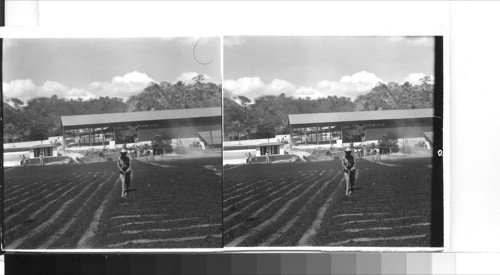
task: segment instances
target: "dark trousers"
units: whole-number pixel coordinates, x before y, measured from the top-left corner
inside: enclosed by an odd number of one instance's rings
[[[130,184],[131,178],[131,172],[126,173],[122,172],[124,173],[120,173],[120,178],[122,185],[122,196],[125,196],[128,192]]]
[[[344,171],[344,175],[346,182],[346,195],[347,195],[351,193],[354,186],[355,180],[355,170],[349,172],[348,171]]]

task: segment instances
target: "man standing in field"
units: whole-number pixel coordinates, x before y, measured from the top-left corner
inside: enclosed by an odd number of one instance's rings
[[[248,156],[247,153],[245,153],[246,159],[246,163],[249,164],[251,163],[251,153],[248,153]]]
[[[117,160],[117,164],[120,175],[120,179],[122,183],[122,197],[127,197],[129,189],[131,177],[131,162],[129,157],[127,157],[127,150],[122,148],[120,157]]]
[[[152,147],[149,149],[150,155],[150,161],[153,161],[154,159],[154,150]]]
[[[266,151],[265,155],[266,159],[266,163],[269,164],[270,162],[269,155],[269,151]]]
[[[26,166],[26,159],[25,155],[21,155],[23,156],[20,156],[21,160],[21,166]]]
[[[353,186],[354,188],[355,179],[355,175],[356,165],[355,160],[351,153],[353,153],[352,152],[351,148],[347,147],[345,151],[345,155],[342,159],[341,161],[344,173],[344,175],[346,182],[346,195],[349,196],[352,194]]]
[[[44,166],[42,165],[44,165],[43,153],[40,153],[39,157],[40,161],[40,165]]]

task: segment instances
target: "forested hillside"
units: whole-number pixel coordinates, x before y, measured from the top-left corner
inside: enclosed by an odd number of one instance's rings
[[[88,100],[70,100],[59,98],[55,96],[29,99],[26,103],[14,98],[10,100],[11,105],[3,102],[4,141],[37,140],[61,134],[60,130],[60,115],[71,115],[177,109],[221,106],[222,89],[220,85],[205,82],[202,76],[197,76],[193,84],[163,82],[159,83],[151,83],[136,95],[130,97],[125,102],[119,98],[102,97]],[[350,98],[333,96],[317,99],[288,97],[284,94],[277,96],[265,96],[257,98],[253,103],[246,97],[225,96],[224,103],[224,127],[225,135],[236,139],[244,137],[259,138],[273,137],[277,134],[283,134],[287,132],[287,114],[326,112],[343,112],[373,110],[432,108],[434,103],[434,86],[431,82],[429,77],[424,77],[418,85],[407,83],[400,84],[392,82],[387,84],[381,83],[363,95],[359,96],[352,102]]]
[[[420,85],[412,85],[408,82],[401,84],[393,82],[386,84],[381,83],[372,89],[367,94],[359,96],[355,99],[356,109],[360,111],[371,110],[409,109],[433,108],[434,104],[434,86],[430,81],[430,77],[427,76],[422,79]]]
[[[4,141],[13,139],[17,141],[23,140],[24,141],[45,139],[49,136],[61,135],[60,116],[67,115],[78,115],[102,113],[124,112],[128,110],[128,106],[122,100],[117,98],[101,97],[97,99],[83,100],[68,100],[59,98],[55,95],[49,98],[45,97],[34,98],[27,101],[25,106],[23,102],[17,99],[11,99],[14,104],[14,108],[5,102],[3,103],[4,125]]]
[[[365,94],[357,97],[353,102],[350,98],[333,96],[317,99],[288,97],[284,94],[277,96],[265,96],[257,98],[254,103],[244,96],[235,97],[225,92],[224,105],[224,134],[232,139],[247,138],[266,138],[273,137],[277,134],[287,134],[287,114],[293,114],[327,112],[343,112],[377,110],[433,108],[434,102],[434,86],[431,82],[430,77],[424,77],[419,85],[413,85],[407,82],[402,84],[393,82],[385,84],[380,83]]]
[[[236,137],[241,137],[250,135],[254,138],[264,138],[273,137],[277,134],[286,133],[288,114],[324,112],[339,112],[354,111],[356,105],[347,98],[343,97],[330,96],[325,98],[313,99],[305,98],[307,99],[288,97],[283,94],[279,96],[266,96],[257,98],[254,104],[248,104],[249,100],[245,97],[240,97],[233,99],[226,97],[224,99],[224,125],[225,135]],[[235,102],[235,99],[243,103],[241,105]]]
[[[15,98],[10,98],[9,104],[3,101],[4,142],[24,141],[45,139],[50,136],[61,135],[60,116],[124,112],[176,109],[207,107],[216,107],[221,106],[221,86],[213,83],[205,83],[202,76],[197,76],[193,84],[163,82],[159,84],[152,82],[144,89],[124,102],[121,98],[102,97],[88,100],[71,100],[60,98],[56,96],[33,98],[25,102]]]
[[[168,82],[163,82],[159,84],[152,83],[140,93],[137,95],[131,96],[127,101],[130,111],[146,111],[155,110],[178,109],[212,107],[220,107],[222,100],[221,86],[213,83],[204,83],[198,80],[196,83],[187,85],[179,81],[175,84]]]

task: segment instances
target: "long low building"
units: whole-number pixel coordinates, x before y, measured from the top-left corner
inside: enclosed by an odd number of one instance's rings
[[[157,135],[165,135],[172,139],[179,138],[188,138],[197,137],[197,132],[208,131],[221,131],[222,127],[221,110],[220,106],[210,108],[200,108],[169,110],[116,113],[83,115],[67,116],[61,116],[61,126],[65,141],[67,136],[78,137],[78,142],[91,145],[98,145],[107,142],[130,142],[129,140],[122,140],[126,137],[131,138],[130,134],[124,133],[132,127],[137,130],[135,138],[132,142],[149,141],[153,140]]]
[[[433,132],[433,125],[434,109],[410,109],[408,110],[392,110],[349,112],[318,113],[302,114],[290,114],[288,118],[290,133],[290,141],[294,144],[316,144],[335,143],[340,144],[348,142],[375,141],[381,139],[382,135],[392,133],[400,139],[415,138],[421,138],[423,132]],[[362,129],[363,135],[355,134],[357,129]]]

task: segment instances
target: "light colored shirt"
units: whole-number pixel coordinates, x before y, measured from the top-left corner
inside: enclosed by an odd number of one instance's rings
[[[123,158],[123,160],[120,156],[117,160],[117,162],[118,170],[121,172],[130,172],[131,170],[131,162],[129,158],[127,157]]]
[[[351,155],[349,156],[344,156],[341,161],[342,162],[342,166],[344,170],[348,171],[349,170],[354,170],[356,169],[356,165],[354,157]]]

